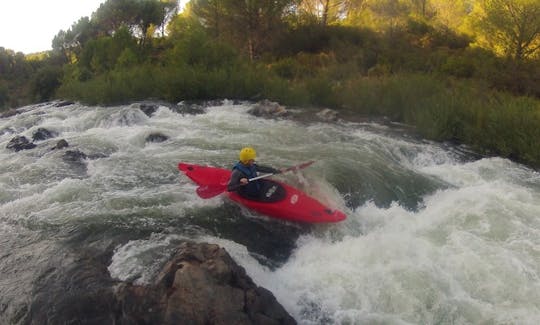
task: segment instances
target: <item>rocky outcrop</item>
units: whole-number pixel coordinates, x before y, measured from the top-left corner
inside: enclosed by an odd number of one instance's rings
[[[107,269],[111,256],[108,252],[81,249],[76,256],[69,254],[53,258],[36,281],[31,303],[27,306],[12,307],[19,311],[10,317],[8,323],[36,324],[101,324],[105,325],[120,324],[172,325],[183,324],[263,324],[296,324],[296,322],[276,300],[272,293],[254,283],[241,266],[237,265],[224,249],[216,245],[204,243],[195,243],[186,241],[179,246],[175,254],[156,277],[153,283],[145,285],[136,285],[111,279]]]
[[[277,301],[270,291],[256,285],[246,274],[244,269],[236,264],[225,250],[216,245],[185,242],[179,248],[172,260],[167,263],[153,285],[147,286],[136,286],[123,284],[117,287],[116,294],[125,319],[137,323],[182,324],[295,324],[296,322]]]

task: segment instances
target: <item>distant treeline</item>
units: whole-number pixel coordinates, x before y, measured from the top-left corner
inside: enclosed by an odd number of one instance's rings
[[[536,167],[540,165],[540,2],[536,0],[300,0],[191,0],[180,14],[176,1],[142,0],[107,0],[89,17],[82,17],[66,31],[60,31],[52,42],[52,51],[29,56],[0,48],[0,107],[5,109],[56,98],[75,100],[90,104],[114,104],[151,98],[175,102],[187,99],[271,99],[287,105],[329,107],[351,114],[387,116],[394,120],[413,124],[425,137],[469,144],[481,152],[509,157]]]

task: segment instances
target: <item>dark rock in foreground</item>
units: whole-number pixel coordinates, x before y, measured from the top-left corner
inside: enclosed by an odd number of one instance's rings
[[[216,245],[185,242],[179,248],[172,260],[166,264],[156,281],[154,285],[145,287],[122,284],[118,288],[116,294],[126,321],[137,323],[176,324],[295,324],[295,321],[276,300],[272,293],[265,289],[256,285],[246,274],[244,269],[236,264],[225,250]]]
[[[0,319],[5,316],[14,324],[135,324],[157,325],[196,324],[296,324],[296,322],[277,301],[271,292],[255,284],[241,266],[237,265],[224,249],[212,244],[184,242],[178,248],[175,254],[156,277],[154,283],[147,285],[136,285],[112,280],[107,270],[110,259],[109,253],[101,253],[93,251],[81,252],[74,256],[70,254],[53,258],[34,284],[34,290],[31,305],[5,307],[9,310],[19,310],[14,314],[8,315],[0,313]]]

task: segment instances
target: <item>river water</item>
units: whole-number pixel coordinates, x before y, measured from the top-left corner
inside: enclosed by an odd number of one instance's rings
[[[182,240],[216,243],[224,247],[258,284],[272,291],[280,303],[301,324],[540,324],[540,173],[502,158],[478,158],[462,148],[425,141],[405,131],[403,127],[368,123],[338,122],[326,123],[300,113],[301,118],[265,119],[246,113],[253,105],[225,103],[207,108],[203,114],[181,114],[162,105],[149,117],[134,105],[111,107],[88,107],[77,104],[58,107],[51,103],[21,108],[22,113],[0,121],[0,324],[22,321],[39,297],[47,296],[52,289],[49,275],[77,265],[78,255],[106,256],[107,270],[114,279],[148,283]],[[327,204],[346,212],[348,219],[337,224],[307,225],[284,222],[251,213],[220,197],[204,200],[195,195],[196,186],[176,170],[179,161],[229,168],[236,159],[239,149],[247,144],[257,148],[259,163],[283,168],[314,159],[316,163],[300,172],[278,175],[278,179],[298,187]],[[16,152],[5,148],[16,134],[30,138],[39,127],[55,132],[57,137],[37,142],[37,148]],[[87,159],[66,159],[66,150],[80,151]],[[65,139],[70,145],[69,149],[51,150],[59,139]],[[163,143],[146,141],[151,133],[168,137]]]

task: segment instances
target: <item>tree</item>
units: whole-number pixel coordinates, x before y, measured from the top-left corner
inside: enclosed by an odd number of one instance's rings
[[[408,4],[404,2],[397,0],[376,0],[378,1],[371,0],[369,6],[370,10],[376,19],[374,19],[378,26],[380,26],[388,30],[392,33],[396,28],[404,23],[409,15],[410,9]]]
[[[499,53],[520,61],[525,59],[534,57],[539,55],[540,47],[540,1],[536,0],[482,0],[477,3],[473,17],[473,25],[481,32],[477,35],[479,44],[489,47]]]
[[[116,31],[122,27],[127,27],[131,33],[139,38],[141,45],[145,45],[149,34],[148,32],[152,26],[157,27],[165,25],[167,20],[171,18],[171,13],[176,12],[178,5],[178,1],[168,0],[107,0],[105,3],[101,4],[97,11],[92,14],[92,21],[102,33],[112,36]]]
[[[7,104],[9,99],[8,92],[9,94],[9,90],[6,82],[5,81],[0,79],[0,110],[2,110]]]
[[[457,0],[453,1],[443,0],[431,0],[430,3],[432,10],[434,11],[436,23],[450,30],[459,31],[463,27],[464,23],[472,8],[469,4],[470,0]]]
[[[61,30],[53,39],[52,44],[52,48],[54,53],[60,54],[64,57],[66,62],[70,62],[74,61],[81,51],[83,46],[90,40],[97,36],[97,30],[95,24],[91,21],[89,17],[82,17],[75,23],[72,26],[69,30],[65,31]]]
[[[347,21],[354,21],[357,16],[365,9],[368,1],[366,0],[300,0],[296,7],[297,15],[304,18],[308,22],[315,21],[324,26]]]
[[[300,2],[299,8],[302,13],[315,18],[321,25],[325,26],[340,19],[340,13],[342,9],[343,11],[345,4],[349,1],[345,0],[304,0]]]
[[[241,1],[235,0],[192,0],[192,13],[198,17],[202,22],[204,26],[210,30],[211,34],[218,38],[228,41],[243,49],[252,60],[270,47],[274,39],[279,35],[284,24],[283,19],[287,8],[289,8],[295,0],[245,0]]]
[[[132,64],[135,59],[137,51],[137,45],[136,41],[126,28],[121,28],[111,37],[108,36],[94,39],[88,42],[84,48],[77,63],[78,71],[83,72],[80,76],[87,77],[85,73],[89,72],[95,75],[98,75],[114,69],[118,64],[124,66],[127,64]]]
[[[137,3],[136,13],[134,19],[134,23],[137,25],[141,32],[141,45],[144,46],[146,42],[148,36],[148,32],[151,26],[159,26],[164,23],[165,15],[164,7],[162,2],[151,0],[139,0]]]
[[[201,22],[206,28],[210,35],[211,35],[215,38],[220,39],[222,35],[226,34],[225,22],[227,18],[228,14],[226,10],[224,2],[221,0],[194,0],[189,3],[191,4],[190,9],[191,9],[190,13],[199,18]]]
[[[61,85],[62,73],[62,68],[54,66],[45,66],[37,71],[33,77],[31,83],[32,92],[36,97],[37,101],[44,101],[49,100],[53,97],[56,90]]]

